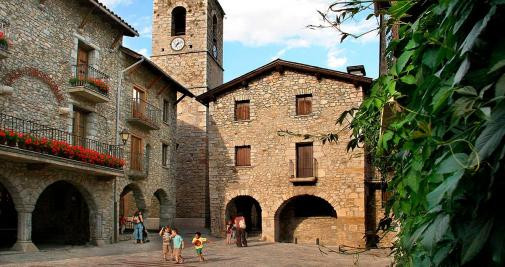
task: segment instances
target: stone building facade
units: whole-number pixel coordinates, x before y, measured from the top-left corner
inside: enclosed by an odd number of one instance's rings
[[[199,95],[223,83],[223,27],[224,11],[216,0],[154,0],[152,60],[196,95]],[[177,149],[177,169],[176,180],[177,194],[176,199],[177,225],[182,226],[203,227],[209,224],[210,212],[208,178],[208,148],[207,127],[208,111],[205,106],[191,98],[184,98],[178,106]],[[184,25],[181,29],[177,26],[181,21]],[[177,42],[182,42],[179,48]]]
[[[341,138],[336,144],[324,143],[317,138],[303,138],[307,134],[323,134],[337,131],[336,117],[344,111],[359,106],[371,82],[370,78],[281,60],[277,60],[201,95],[197,99],[209,105],[210,115],[208,127],[209,147],[209,173],[212,232],[217,235],[222,235],[226,221],[240,213],[247,217],[250,232],[260,232],[263,239],[271,241],[330,244],[362,245],[365,230],[364,189],[365,165],[363,151],[357,150],[350,153],[346,152],[348,130],[344,129],[339,133]],[[246,117],[237,118],[238,105],[248,105]],[[245,147],[248,161],[243,165],[237,151]],[[299,104],[300,98],[310,102],[309,108],[301,113]],[[299,154],[303,147],[310,147],[309,161]],[[302,159],[311,166],[309,173],[302,175]],[[285,134],[280,130],[286,130],[294,134]]]
[[[157,208],[158,224],[172,223],[175,216],[175,142],[177,93],[192,97],[191,93],[148,59],[121,46],[123,36],[137,36],[138,32],[96,0],[49,1],[35,0],[23,1],[5,0],[0,7],[0,18],[9,23],[8,36],[11,43],[6,54],[0,60],[0,203],[2,228],[17,229],[6,238],[2,237],[1,248],[13,245],[15,250],[34,251],[40,243],[77,244],[90,242],[98,245],[113,242],[117,236],[117,224],[122,197],[132,191],[137,208],[144,208],[149,218],[149,207]],[[124,146],[119,134],[125,129],[131,134]],[[83,230],[77,237],[66,225]],[[117,163],[124,158],[124,167],[107,163],[113,160]],[[12,143],[2,133],[19,137]],[[135,161],[133,152],[143,155]],[[152,205],[153,198],[159,202]]]

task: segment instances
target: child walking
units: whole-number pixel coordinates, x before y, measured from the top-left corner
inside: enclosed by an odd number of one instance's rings
[[[196,232],[195,236],[192,241],[192,242],[194,245],[196,252],[197,256],[199,256],[201,262],[205,260],[203,256],[203,244],[208,242],[206,238],[201,237],[201,233],[200,232]]]
[[[184,260],[182,256],[182,251],[184,248],[184,241],[182,237],[179,234],[177,229],[172,229],[172,233],[173,251],[173,257],[175,258],[176,264],[180,264],[183,263]]]
[[[171,260],[175,260],[174,257],[173,251],[172,232],[171,228],[168,226],[164,226],[159,233],[163,240],[162,249],[163,257],[165,261],[169,260],[168,256],[169,256]]]
[[[228,245],[232,244],[232,243],[231,239],[232,241],[233,224],[231,220],[229,221],[228,222],[226,226],[226,244]]]

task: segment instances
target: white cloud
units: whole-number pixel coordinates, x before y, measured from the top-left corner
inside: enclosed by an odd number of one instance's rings
[[[151,56],[149,55],[148,54],[148,49],[146,48],[140,48],[142,49],[138,49],[136,52],[148,58]]]
[[[347,59],[345,56],[341,56],[341,55],[343,52],[343,50],[340,50],[334,47],[333,47],[329,49],[327,56],[327,63],[328,67],[333,68],[339,68],[345,66],[346,62],[347,64]]]
[[[132,2],[132,0],[98,0],[105,5],[110,8],[110,7],[114,7],[120,5],[130,5]]]
[[[253,1],[219,0],[227,14],[224,24],[225,41],[235,41],[247,46],[258,47],[269,45],[280,45],[284,47],[271,58],[276,59],[283,56],[290,50],[302,47],[320,46],[328,51],[327,62],[329,67],[334,68],[341,67],[347,63],[347,58],[340,56],[344,51],[338,49],[341,36],[336,30],[330,28],[310,29],[306,26],[324,24],[317,10],[325,11],[334,0],[257,0]],[[347,24],[342,28],[348,32],[356,34],[365,32],[375,26],[373,20],[367,21],[355,21]],[[362,43],[376,41],[376,32],[364,36],[357,41]],[[350,40],[350,36],[346,41]]]

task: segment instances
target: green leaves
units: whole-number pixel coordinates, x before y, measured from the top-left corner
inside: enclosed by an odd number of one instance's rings
[[[495,13],[496,12],[496,8],[494,5],[483,19],[476,23],[470,32],[467,36],[460,48],[461,52],[460,50],[461,55],[462,55],[471,50],[476,42],[478,37],[481,33],[486,27],[491,18]]]
[[[501,101],[498,105],[492,112],[490,121],[487,122],[485,128],[482,132],[477,139],[475,143],[475,148],[477,149],[480,160],[484,160],[488,158],[499,146],[505,134],[505,101]]]

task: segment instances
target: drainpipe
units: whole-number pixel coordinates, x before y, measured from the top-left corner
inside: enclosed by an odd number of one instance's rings
[[[142,56],[140,60],[131,65],[123,70],[119,72],[119,83],[117,88],[116,97],[116,109],[115,132],[115,145],[119,147],[119,131],[120,109],[120,103],[122,86],[122,82],[124,77],[124,73],[132,69],[143,62],[146,59]],[[113,211],[114,220],[113,218],[114,224],[114,243],[118,243],[118,235],[117,237],[118,230],[117,225],[118,227],[118,217],[117,210],[118,208],[116,196],[117,188],[117,176],[114,179],[114,194],[113,198],[114,202],[113,204],[114,212]]]

